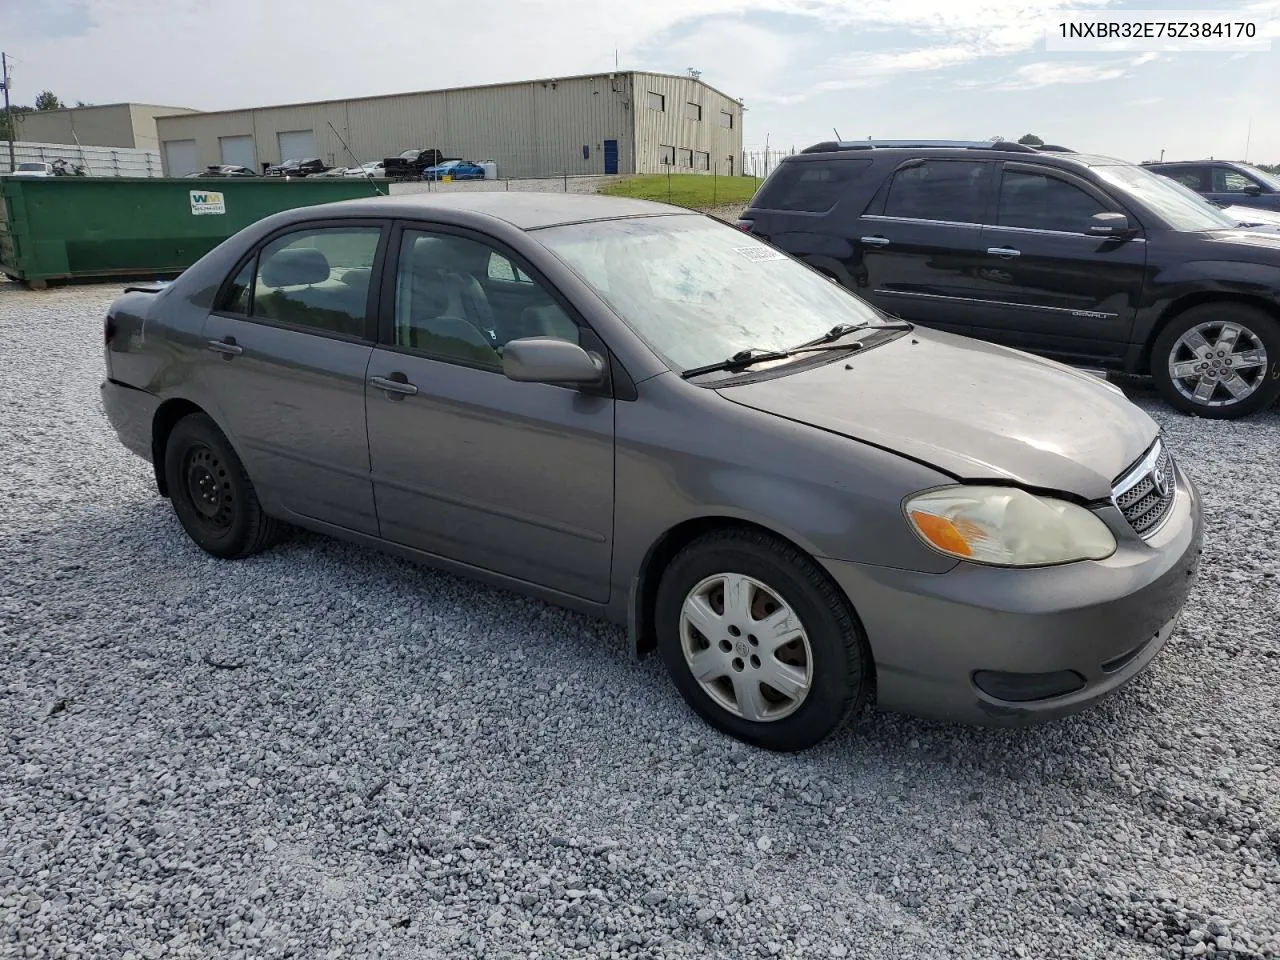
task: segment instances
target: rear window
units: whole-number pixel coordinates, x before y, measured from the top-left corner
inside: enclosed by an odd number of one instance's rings
[[[824,212],[830,209],[852,185],[863,177],[874,163],[870,158],[844,160],[827,160],[819,162],[783,162],[763,186],[753,206],[764,209]]]

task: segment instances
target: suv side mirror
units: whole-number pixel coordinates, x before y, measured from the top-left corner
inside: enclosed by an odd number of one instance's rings
[[[577,344],[561,339],[549,337],[530,337],[508,341],[503,348],[502,362],[504,376],[514,381],[583,386],[598,386],[604,381],[605,367],[603,359],[588,352]]]
[[[1250,183],[1245,187],[1243,192],[1248,196],[1255,197],[1261,195],[1262,189],[1258,184]]]
[[[1087,230],[1088,235],[1105,238],[1125,238],[1131,236],[1136,232],[1125,215],[1117,212],[1102,212],[1094,215]]]

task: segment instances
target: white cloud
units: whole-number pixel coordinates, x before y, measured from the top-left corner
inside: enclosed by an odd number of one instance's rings
[[[1123,78],[1126,72],[1125,68],[1112,62],[1059,62],[1046,61],[1025,65],[1016,69],[1008,79],[994,85],[997,90],[1025,90],[1060,84],[1093,83]]]

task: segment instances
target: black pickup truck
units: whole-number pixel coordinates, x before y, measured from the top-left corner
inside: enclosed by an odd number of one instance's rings
[[[419,180],[424,170],[441,162],[444,158],[442,153],[437,149],[412,148],[404,151],[396,157],[387,158],[383,160],[385,175],[390,180]]]

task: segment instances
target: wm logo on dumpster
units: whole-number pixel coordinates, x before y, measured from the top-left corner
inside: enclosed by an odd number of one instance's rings
[[[226,213],[224,197],[221,192],[190,191],[191,214],[196,215],[218,215]]]

